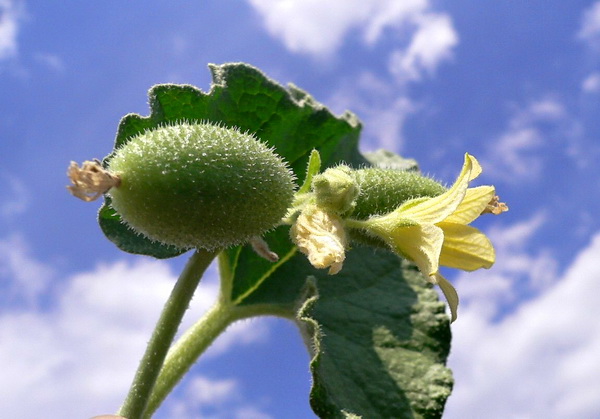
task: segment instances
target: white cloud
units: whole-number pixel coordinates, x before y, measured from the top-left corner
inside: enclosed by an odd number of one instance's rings
[[[531,124],[540,121],[553,121],[564,117],[566,113],[563,105],[556,99],[550,97],[546,97],[538,100],[532,101],[524,111],[517,114],[514,120],[514,124],[521,125]]]
[[[600,305],[597,300],[600,293],[600,232],[593,236],[589,245],[584,248],[560,277],[555,274],[556,264],[547,252],[532,254],[528,251],[537,229],[544,224],[544,216],[537,216],[527,222],[492,232],[494,243],[498,245],[499,252],[497,265],[486,273],[475,272],[461,277],[456,285],[462,299],[458,321],[453,324],[453,346],[449,362],[456,380],[455,388],[448,402],[445,418],[534,418],[541,417],[564,418],[591,418],[600,416],[600,399],[596,396],[600,385],[600,364],[597,357],[600,352]]]
[[[491,164],[486,161],[485,166],[488,171],[493,175],[507,180],[514,179],[520,182],[524,179],[538,178],[542,168],[542,162],[539,154],[535,153],[539,147],[543,145],[542,136],[538,129],[528,126],[522,127],[513,127],[507,132],[497,138],[493,147],[493,159]]]
[[[361,147],[368,151],[378,148],[383,148],[396,152],[400,152],[403,145],[403,135],[402,131],[406,118],[418,109],[407,96],[398,93],[394,86],[369,72],[363,72],[355,79],[347,80],[328,101],[330,108],[340,113],[346,109],[350,109],[357,114],[363,123],[363,130],[361,136]]]
[[[292,52],[312,55],[319,58],[331,56],[340,48],[350,33],[358,32],[363,43],[368,46],[376,44],[383,36],[385,32],[391,30],[397,38],[402,40],[403,48],[397,48],[390,56],[389,65],[393,74],[403,81],[410,80],[419,80],[423,71],[432,74],[441,62],[451,57],[451,50],[458,42],[458,37],[452,25],[451,19],[446,15],[433,12],[428,0],[375,0],[371,1],[351,0],[330,0],[325,4],[319,0],[248,0],[262,18],[268,32],[274,37],[281,39],[286,48]]]
[[[18,49],[17,42],[17,38],[20,21],[23,16],[23,2],[16,0],[0,0],[0,60],[3,60],[12,57],[16,54]]]
[[[510,119],[507,130],[489,143],[487,154],[482,160],[483,165],[491,176],[511,182],[523,182],[537,180],[541,174],[544,162],[544,155],[551,145],[552,136],[557,129],[563,129],[568,125],[571,137],[575,131],[563,106],[557,99],[546,97],[529,103],[526,107],[517,111]],[[560,136],[567,140],[568,135]],[[573,157],[577,157],[574,152]]]
[[[600,1],[595,3],[584,12],[580,29],[578,33],[579,38],[588,43],[591,48],[600,47]]]
[[[270,416],[262,412],[256,407],[244,400],[243,393],[239,382],[233,379],[212,380],[205,377],[195,377],[186,384],[181,397],[168,403],[168,417],[172,419],[189,419],[200,418],[204,419],[229,417],[237,419],[270,419]]]
[[[87,417],[116,410],[125,394],[159,313],[176,279],[166,262],[140,258],[136,263],[119,262],[100,265],[93,271],[77,274],[58,282],[56,275],[52,276],[53,286],[47,284],[52,268],[35,261],[18,240],[4,241],[0,256],[13,249],[9,257],[3,256],[10,262],[2,272],[4,284],[12,280],[14,287],[22,287],[29,300],[17,308],[4,305],[0,314],[0,361],[3,366],[0,382],[3,396],[0,400],[0,417]],[[232,326],[209,350],[211,357],[221,354],[235,344],[251,343],[264,340],[267,331],[265,322],[241,322]],[[214,267],[201,284],[184,322],[184,328],[200,316],[216,298],[217,288]],[[45,300],[46,304],[41,307],[35,301]],[[46,278],[40,286],[39,277]],[[23,400],[36,400],[25,404]]]
[[[368,2],[357,0],[329,0],[325,6],[321,0],[249,0],[250,4],[257,10],[264,20],[265,25],[270,34],[280,39],[290,51],[312,54],[319,56],[332,54],[343,42],[345,36],[353,29],[361,29],[364,42],[370,44],[376,43],[384,29],[390,26],[402,25],[416,15],[421,14],[427,7],[427,0],[410,0],[402,2],[378,0]]]
[[[588,93],[600,93],[600,72],[594,72],[585,78],[582,83],[582,88],[583,92]]]
[[[452,50],[458,43],[458,36],[453,27],[450,19],[447,15],[433,14],[427,14],[418,18],[418,27],[408,47],[404,50],[396,50],[391,54],[389,62],[390,73],[394,74],[400,81],[409,80],[420,80],[423,72],[433,74],[441,62],[452,57]]]
[[[31,307],[37,307],[40,303],[40,295],[47,290],[49,284],[55,275],[52,268],[37,261],[31,256],[26,243],[22,236],[18,235],[13,235],[6,238],[0,239],[0,280],[2,284],[2,291],[0,295],[0,304],[10,307],[22,306]]]
[[[0,218],[9,218],[20,214],[24,212],[28,209],[30,200],[30,193],[21,180],[13,176],[7,175],[0,175],[1,182],[5,190],[0,189],[4,199],[0,203]]]
[[[34,54],[34,59],[38,62],[56,73],[64,73],[66,67],[64,62],[61,57],[57,55],[49,53],[40,53],[42,52]]]

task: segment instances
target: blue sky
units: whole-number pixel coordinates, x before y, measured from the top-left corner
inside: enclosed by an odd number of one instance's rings
[[[456,178],[465,151],[477,156],[484,168],[481,184],[494,184],[511,211],[501,217],[487,217],[476,224],[490,235],[497,249],[497,263],[491,270],[472,273],[446,272],[462,297],[449,363],[457,381],[447,405],[447,418],[591,418],[600,416],[600,303],[600,222],[597,216],[600,197],[600,1],[465,2],[455,1],[266,0],[186,2],[51,2],[0,0],[0,363],[0,417],[83,417],[112,412],[120,405],[159,310],[186,258],[161,261],[123,254],[104,238],[95,221],[96,205],[85,205],[65,191],[67,163],[104,156],[111,150],[119,118],[129,112],[148,114],[146,92],[153,83],[191,83],[207,91],[211,79],[206,64],[245,60],[281,83],[296,83],[338,114],[349,108],[364,122],[362,150],[384,147],[418,160],[423,171],[449,184]],[[212,348],[156,416],[163,418],[310,418],[308,356],[294,325],[278,319],[259,319],[235,324]],[[187,324],[209,306],[217,291],[214,268],[198,290]]]

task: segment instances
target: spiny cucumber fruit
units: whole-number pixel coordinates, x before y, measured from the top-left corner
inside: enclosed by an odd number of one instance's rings
[[[354,209],[350,216],[357,219],[365,219],[374,215],[382,215],[392,212],[408,200],[417,198],[438,196],[446,191],[445,187],[440,183],[417,172],[380,168],[365,168],[352,171],[359,189],[359,193],[354,202]]]
[[[344,217],[363,220],[373,216],[384,215],[394,211],[408,200],[423,197],[433,197],[443,193],[447,190],[443,185],[432,179],[415,172],[381,168],[365,168],[349,171],[346,166],[329,169],[322,174],[320,180],[331,179],[332,188],[326,188],[322,185],[314,190],[317,195],[320,190],[339,190],[341,195],[348,195],[349,191],[357,190],[358,192],[351,192],[354,197],[349,205],[340,206],[341,212]],[[359,229],[351,229],[348,233],[352,241],[380,248],[388,248],[387,244],[380,239]],[[340,173],[350,174],[353,180],[353,186],[346,183],[339,187]],[[327,195],[322,199],[332,203],[343,202],[341,198],[336,200]],[[315,199],[319,203],[319,196]]]
[[[252,135],[235,129],[208,123],[179,123],[147,131],[133,138],[114,152],[108,163],[108,170],[120,177],[120,185],[109,190],[112,206],[128,226],[150,239],[182,248],[223,248],[243,243],[277,226],[291,204],[294,193],[294,175],[280,156]]]
[[[333,212],[343,217],[350,217],[356,219],[365,219],[372,216],[387,214],[395,210],[408,200],[423,197],[433,197],[441,194],[447,189],[438,182],[415,172],[382,168],[372,168],[352,169],[345,165],[328,168],[325,172],[315,176],[312,182],[312,190],[317,205],[324,210]]]

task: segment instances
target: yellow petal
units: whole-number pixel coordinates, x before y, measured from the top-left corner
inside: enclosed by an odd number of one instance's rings
[[[402,217],[409,218],[418,223],[437,223],[442,221],[456,211],[465,196],[470,181],[476,177],[481,173],[481,167],[475,158],[467,153],[465,159],[461,172],[455,183],[444,193],[440,195],[415,204],[410,201],[398,208],[395,212]]]
[[[309,262],[316,268],[320,269],[329,268],[329,274],[335,274],[341,270],[345,256],[345,248],[347,244],[347,237],[341,219],[337,216],[313,207],[308,207],[301,213],[290,231],[291,238],[298,247],[301,252],[308,256]]]
[[[444,241],[441,252],[439,261],[440,265],[461,269],[467,271],[471,271],[482,268],[490,268],[495,261],[495,251],[489,239],[480,231],[473,227],[460,224],[442,222],[437,225],[444,231]]]
[[[463,224],[468,224],[477,218],[478,218],[493,198],[495,193],[495,188],[491,186],[482,186],[478,187],[467,189],[464,198],[455,211],[443,221],[447,222]]]
[[[384,232],[378,232],[378,235],[386,241],[397,253],[406,258],[413,261],[424,275],[428,276],[437,272],[439,268],[439,260],[444,238],[442,230],[434,225],[430,224],[423,224],[397,228],[390,233]]]
[[[465,153],[465,165],[467,160],[469,160],[471,164],[471,168],[469,176],[469,181],[471,181],[478,177],[482,172],[482,170],[481,166],[478,161],[475,157],[467,153]]]
[[[444,295],[448,303],[451,313],[451,322],[454,322],[457,318],[457,310],[459,302],[459,298],[457,293],[455,289],[451,283],[441,275],[439,273],[435,275],[434,282],[438,284]]]

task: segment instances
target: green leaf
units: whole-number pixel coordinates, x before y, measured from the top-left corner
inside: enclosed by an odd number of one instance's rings
[[[150,115],[145,117],[135,114],[126,115],[120,122],[115,142],[115,149],[144,131],[179,121],[208,121],[254,133],[258,138],[274,147],[278,153],[290,164],[301,184],[304,179],[306,167],[311,150],[316,149],[320,152],[322,160],[326,166],[342,161],[353,162],[357,164],[367,163],[358,151],[357,145],[361,126],[357,118],[349,112],[337,118],[326,108],[301,89],[291,85],[286,88],[271,80],[256,68],[244,63],[234,63],[221,65],[209,65],[213,80],[210,91],[206,93],[195,87],[187,85],[163,84],[152,87],[149,92]],[[162,245],[139,236],[121,223],[117,214],[110,213],[106,202],[100,211],[99,223],[105,235],[124,251],[158,257],[169,257],[178,253]],[[104,160],[105,166],[110,159],[109,154]]]
[[[364,417],[425,418],[440,417],[453,385],[451,373],[445,366],[450,346],[451,335],[448,317],[445,313],[445,305],[414,265],[400,259],[390,252],[358,246],[348,252],[342,271],[333,277],[312,267],[305,256],[296,252],[264,276],[255,288],[243,298],[242,305],[270,306],[275,313],[298,311],[298,323],[313,358],[310,367],[313,378],[310,404],[316,414],[324,418],[346,417],[351,414]],[[250,252],[238,255],[239,269],[251,269],[254,258]],[[241,281],[243,277],[239,273],[236,280]]]
[[[405,171],[411,171],[418,172],[419,168],[417,162],[413,159],[407,159],[387,150],[380,149],[376,151],[364,153],[364,156],[373,166],[383,168]]]
[[[401,263],[396,256],[388,252],[377,252],[365,247],[357,247],[349,253],[342,271],[337,276],[316,275],[314,281],[308,285],[309,297],[299,313],[301,327],[313,347],[311,406],[318,416],[325,418],[346,417],[351,414],[366,418],[434,418],[441,417],[446,400],[450,394],[453,382],[450,370],[444,366],[450,349],[450,328],[444,305],[414,266],[405,261]]]
[[[121,219],[110,206],[110,198],[106,197],[106,202],[100,209],[98,215],[98,219],[105,235],[119,248],[134,254],[151,255],[156,258],[161,259],[171,258],[182,254],[188,251],[187,249],[180,249],[173,246],[167,246],[156,243],[149,240],[143,236],[137,234],[126,228],[124,229]]]

